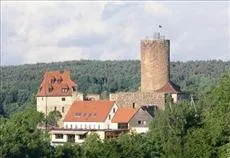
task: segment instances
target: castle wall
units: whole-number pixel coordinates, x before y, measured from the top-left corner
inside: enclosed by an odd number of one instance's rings
[[[165,95],[164,93],[148,92],[120,92],[118,93],[110,94],[110,100],[112,101],[116,101],[116,103],[118,106],[119,107],[133,107],[131,106],[135,105],[135,107],[139,107],[143,105],[149,104],[153,104],[157,106],[160,109],[164,109],[165,101]]]
[[[85,96],[86,100],[100,100],[100,95],[98,94],[88,94]]]
[[[170,41],[168,40],[164,40],[158,39],[160,40],[142,40],[141,43],[141,91],[144,92],[152,92],[161,88],[169,81],[169,62],[170,58],[169,54],[170,50]]]

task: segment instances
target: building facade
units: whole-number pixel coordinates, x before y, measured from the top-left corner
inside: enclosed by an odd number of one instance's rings
[[[47,115],[52,111],[59,111],[62,115],[62,119],[65,116],[70,106],[74,101],[83,99],[83,95],[77,92],[77,85],[70,77],[70,72],[66,71],[48,71],[44,74],[41,85],[39,87],[37,95],[37,111],[41,112]]]
[[[92,129],[97,130],[106,129],[110,129],[112,119],[117,111],[118,107],[115,103],[116,102],[105,100],[96,100],[92,101],[77,101],[72,104],[64,120],[64,127],[67,129]]]

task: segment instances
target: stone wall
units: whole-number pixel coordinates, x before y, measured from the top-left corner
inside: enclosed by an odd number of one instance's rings
[[[152,92],[161,88],[169,81],[169,68],[170,54],[169,56],[170,48],[170,41],[168,40],[164,40],[158,39],[160,40],[142,40],[141,43],[141,91],[144,92]]]
[[[100,95],[98,94],[87,94],[85,97],[86,100],[100,100]]]
[[[164,93],[148,92],[120,92],[118,93],[110,94],[110,98],[108,98],[112,101],[115,101],[119,108],[120,107],[133,107],[134,104],[136,107],[140,107],[140,106],[148,104],[152,104],[156,105],[159,109],[164,109],[165,101],[165,95]]]

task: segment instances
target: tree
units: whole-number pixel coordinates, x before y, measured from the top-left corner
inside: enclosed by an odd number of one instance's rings
[[[57,146],[56,148],[54,157],[57,158],[82,158],[84,156],[84,152],[81,146],[77,145],[74,145],[72,144],[67,143],[62,146]]]
[[[184,145],[186,141],[186,136],[188,132],[191,128],[198,127],[199,127],[200,119],[199,112],[194,109],[193,107],[186,103],[182,103],[178,105],[168,105],[164,111],[157,111],[157,112],[154,119],[151,124],[149,133],[148,134],[149,139],[154,143],[154,146],[157,152],[156,154],[165,157],[183,157],[183,155]]]
[[[53,111],[49,112],[49,113],[47,117],[47,121],[46,119],[47,122],[47,125],[53,127],[58,127],[58,122],[62,117],[61,113],[58,111]]]
[[[1,119],[0,126],[1,133],[1,137],[0,144],[1,144],[0,153],[2,153],[2,157],[4,158],[15,157],[13,158],[30,157],[50,157],[50,155],[53,151],[53,149],[50,145],[49,138],[48,134],[46,133],[41,132],[37,127],[38,123],[42,121],[44,119],[42,114],[38,112],[33,109],[29,108],[22,112],[19,112],[14,115],[9,119]]]

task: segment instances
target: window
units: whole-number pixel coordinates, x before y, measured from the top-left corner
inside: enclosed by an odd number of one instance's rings
[[[50,92],[52,92],[53,88],[51,87],[49,87],[48,90]]]
[[[71,130],[72,128],[72,123],[70,126]]]
[[[67,99],[63,98],[62,97],[62,101],[65,101]]]
[[[67,142],[74,143],[75,141],[75,135],[73,134],[67,134]]]
[[[41,98],[42,100],[43,102],[43,97]]]
[[[135,108],[135,103],[132,104],[133,108]]]
[[[100,129],[100,125],[98,125],[98,129]]]
[[[62,107],[62,113],[64,113],[64,107]]]
[[[73,86],[72,88],[75,93],[76,89],[75,86],[74,88]]]
[[[57,109],[56,105],[54,108],[54,111],[58,110]]]
[[[68,89],[66,88],[62,88],[62,92],[66,93],[67,91],[68,93]]]
[[[118,123],[118,129],[128,129],[128,123]]]
[[[68,128],[68,124],[67,125],[66,123],[65,128]]]
[[[84,135],[79,135],[79,139],[81,139],[81,140],[86,138],[86,134],[82,134]]]
[[[141,123],[141,120],[138,120],[138,125],[142,124]]]
[[[81,115],[81,113],[79,112],[77,113],[75,113],[76,118],[77,117],[80,117]]]
[[[75,129],[77,129],[77,124],[75,124]]]
[[[109,115],[109,120],[111,120],[111,115]]]
[[[116,109],[114,107],[113,109],[113,113],[115,113]]]
[[[63,134],[55,134],[55,139],[63,139]]]

